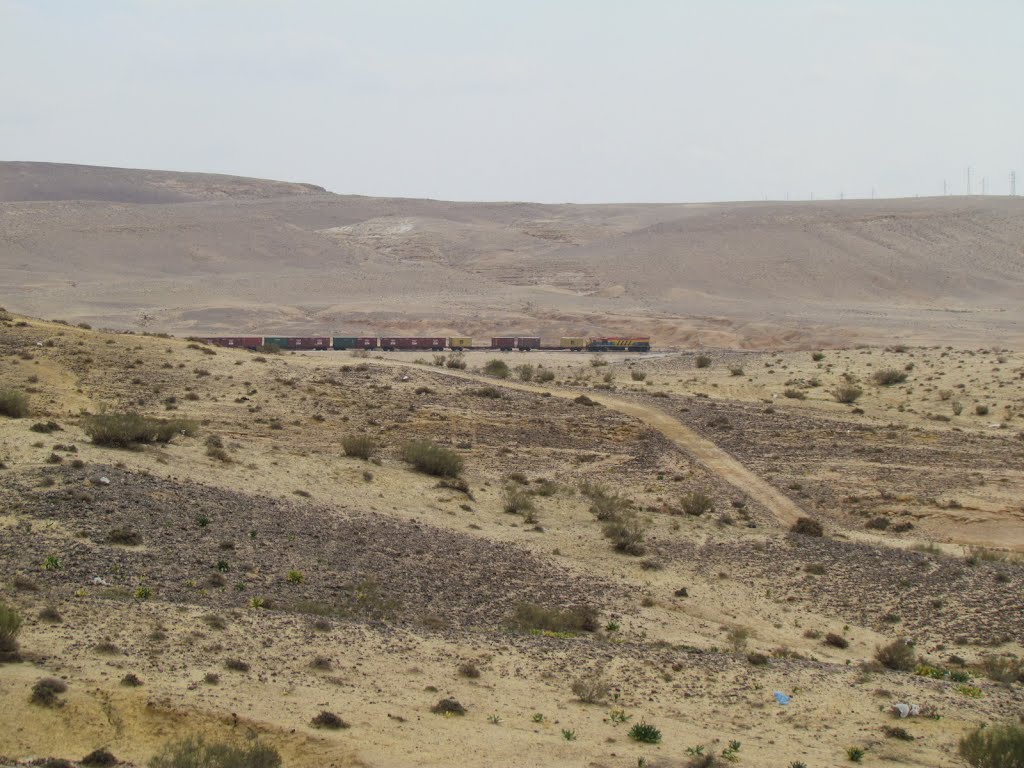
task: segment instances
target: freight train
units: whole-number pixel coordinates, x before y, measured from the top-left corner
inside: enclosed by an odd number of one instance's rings
[[[462,351],[468,350],[525,351],[536,350],[649,352],[651,348],[650,337],[642,336],[620,337],[561,337],[557,344],[543,345],[540,336],[491,337],[489,345],[475,345],[472,337],[351,337],[323,336],[304,337],[276,336],[229,336],[225,337],[193,337],[194,341],[222,347],[253,349],[269,346],[287,350],[376,350],[393,351],[397,350]]]

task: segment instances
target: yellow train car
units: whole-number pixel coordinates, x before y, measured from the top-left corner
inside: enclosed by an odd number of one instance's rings
[[[470,337],[449,337],[449,347],[455,351],[461,351],[472,347],[473,339]]]
[[[561,337],[559,344],[559,348],[566,348],[575,351],[581,351],[585,349],[588,341],[582,337]]]

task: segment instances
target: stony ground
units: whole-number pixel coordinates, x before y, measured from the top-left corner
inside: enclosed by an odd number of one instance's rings
[[[943,423],[868,385],[857,414],[819,394],[865,351],[829,351],[837,363],[803,401],[781,396],[776,378],[812,378],[818,363],[807,352],[787,356],[716,353],[709,370],[693,368],[693,356],[612,359],[598,366],[579,354],[504,358],[554,371],[552,383],[497,381],[478,372],[488,357],[470,354],[465,372],[409,356],[267,355],[209,349],[178,339],[101,333],[29,319],[0,322],[0,388],[26,392],[33,414],[25,419],[0,418],[0,599],[24,613],[20,661],[0,666],[0,753],[11,763],[42,756],[77,760],[99,747],[141,766],[169,740],[193,733],[242,742],[256,738],[276,746],[289,766],[510,765],[687,766],[698,744],[717,755],[738,739],[743,765],[841,765],[850,746],[893,765],[957,765],[955,742],[970,727],[1024,713],[1024,687],[985,676],[986,658],[1018,659],[1024,639],[1024,566],[1012,556],[1020,533],[1011,511],[1020,473],[1019,384],[1005,383],[1001,430],[967,413]],[[197,433],[131,451],[96,446],[83,431],[87,412],[130,410],[194,420]],[[714,463],[651,415],[665,414],[699,440],[711,441],[826,527],[823,539],[792,534],[780,523],[772,499]],[[642,555],[614,552],[582,489],[597,485],[620,496],[642,532]],[[432,440],[462,455],[464,486],[415,472],[399,458],[402,444],[411,438]],[[875,647],[901,637],[912,638],[923,661],[970,674],[968,685],[876,667]],[[551,611],[590,607],[597,620],[585,632],[523,627],[512,619],[523,603]],[[989,355],[956,353],[979,393],[997,389],[1000,364],[1016,376],[1017,357],[990,366]],[[892,702],[909,700],[936,708],[941,718],[904,720],[910,743],[885,737]],[[29,703],[31,687],[48,675],[69,685],[54,709]],[[342,455],[341,438],[368,434],[379,447],[372,462]],[[574,680],[596,677],[608,680],[601,704],[585,704],[570,690]],[[536,506],[535,519],[504,511],[505,487],[518,488]],[[662,743],[643,746],[625,735],[641,719],[661,728]],[[683,496],[706,492],[715,508],[701,516],[684,514]],[[339,714],[351,727],[333,732],[311,725],[323,709]],[[435,716],[429,709],[447,696],[467,707],[464,717]],[[915,350],[916,370],[929,368],[932,352]],[[844,637],[845,649],[823,642],[828,632]],[[793,696],[785,708],[774,701],[775,690]],[[885,529],[864,525],[879,516],[890,521]],[[727,371],[740,359],[748,376]],[[584,392],[603,405],[575,401]]]

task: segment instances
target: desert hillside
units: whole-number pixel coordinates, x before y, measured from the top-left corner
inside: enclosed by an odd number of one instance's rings
[[[1024,198],[985,197],[794,203],[553,205],[372,198],[328,193],[316,186],[209,175],[10,162],[0,164],[0,303],[13,310],[112,328],[187,333],[465,333],[648,333],[664,346],[803,348],[863,341],[1015,343],[1020,340],[1024,283]]]
[[[1008,348],[898,345],[792,352],[727,351],[605,356],[564,352],[432,355],[227,350],[156,334],[105,332],[0,312],[0,766],[144,765],[168,743],[197,734],[242,749],[273,749],[288,768],[415,765],[653,767],[880,765],[955,768],[960,738],[984,724],[1017,722],[1024,712],[1024,508],[1024,357]]]

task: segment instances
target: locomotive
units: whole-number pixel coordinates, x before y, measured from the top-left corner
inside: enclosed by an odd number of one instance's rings
[[[193,340],[219,347],[256,349],[262,346],[271,346],[286,350],[349,350],[356,349],[393,351],[398,350],[451,351],[480,350],[511,351],[550,350],[604,352],[647,352],[651,350],[650,337],[644,336],[614,337],[560,337],[558,344],[544,345],[540,336],[491,337],[489,345],[474,346],[472,337],[337,337],[325,336],[303,337],[277,336],[230,336],[226,337],[193,337]]]

